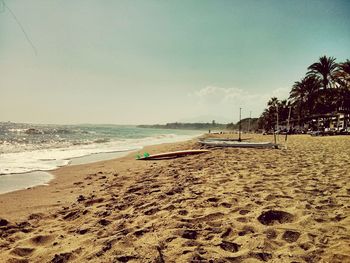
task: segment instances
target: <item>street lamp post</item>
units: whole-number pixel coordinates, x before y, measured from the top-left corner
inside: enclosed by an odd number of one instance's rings
[[[241,112],[242,108],[240,108],[239,119],[239,137],[238,141],[241,142]]]

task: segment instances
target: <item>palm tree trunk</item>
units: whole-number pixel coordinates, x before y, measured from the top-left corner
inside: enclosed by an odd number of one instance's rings
[[[339,129],[340,117],[340,113],[338,113],[337,116],[337,130],[339,133]]]
[[[299,130],[301,126],[301,122],[302,108],[302,104],[300,104],[298,118],[298,120]]]

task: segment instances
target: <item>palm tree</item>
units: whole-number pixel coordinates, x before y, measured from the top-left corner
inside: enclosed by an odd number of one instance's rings
[[[278,107],[279,101],[277,97],[273,97],[268,101],[267,105],[270,109],[271,107],[275,109]]]
[[[289,99],[291,104],[296,110],[298,113],[299,126],[302,118],[312,114],[314,110],[315,105],[317,101],[316,100],[320,86],[320,80],[316,77],[311,75],[305,77],[300,81],[295,82],[290,93]]]
[[[267,131],[273,130],[275,129],[276,117],[277,110],[279,102],[279,100],[275,97],[273,97],[268,101],[267,106],[267,107],[261,115],[259,119],[258,124],[259,128],[264,129]]]
[[[331,86],[333,79],[335,73],[338,67],[338,65],[335,61],[336,59],[332,57],[328,57],[324,56],[319,58],[319,62],[314,63],[308,67],[308,71],[307,75],[311,75],[317,77],[321,77],[322,85],[324,90],[325,90]]]
[[[336,111],[337,106],[337,96],[338,90],[333,88],[337,88],[336,79],[336,75],[338,71],[338,64],[335,62],[336,58],[323,56],[319,58],[319,62],[314,63],[308,67],[309,71],[306,75],[312,76],[319,77],[321,81],[322,85],[322,89],[318,91],[316,110],[319,113],[324,114]]]
[[[301,82],[303,81],[299,81],[295,82],[290,93],[289,99],[294,109],[295,109],[294,112],[298,112],[298,121],[299,127],[301,124],[301,119],[303,107],[305,100],[305,95],[304,84]]]
[[[279,114],[279,118],[281,122],[281,123],[286,121],[288,118],[289,109],[290,103],[285,99],[279,102],[278,108]]]
[[[275,113],[271,112],[271,109],[267,107],[261,115],[258,121],[258,125],[260,129],[264,129],[266,131],[270,131],[275,129],[275,126],[274,128],[276,118],[275,117]]]
[[[291,88],[289,99],[293,105],[297,107],[301,110],[304,103],[305,102],[306,94],[305,88],[304,79],[300,81],[296,81],[292,87],[292,90]]]
[[[350,75],[350,60],[346,60],[346,62],[340,63],[339,66],[340,69]]]
[[[336,77],[336,81],[338,85],[337,91],[335,95],[335,102],[337,109],[342,109],[342,110],[350,108],[350,60],[346,60],[345,62],[339,64],[338,69],[335,75]]]
[[[338,64],[335,62],[336,58],[324,56],[319,58],[318,62],[314,63],[308,67],[308,71],[305,77],[299,81],[295,82],[290,92],[288,103],[284,101],[280,101],[274,97],[269,100],[267,107],[259,119],[259,123],[260,127],[273,128],[275,124],[276,117],[276,113],[279,112],[280,121],[283,121],[287,118],[288,106],[292,106],[294,108],[292,112],[293,118],[299,117],[299,125],[302,125],[304,120],[314,118],[323,119],[323,125],[327,125],[326,122],[332,122],[331,116],[337,115],[339,119],[340,113],[344,113],[344,119],[349,119],[350,107],[350,59]]]
[[[307,76],[304,80],[305,89],[306,95],[306,108],[308,112],[306,113],[310,115],[313,114],[315,105],[316,105],[319,92],[321,88],[321,83],[320,79],[314,76]]]
[[[338,65],[338,69],[335,75],[336,75],[336,80],[340,87],[345,89],[350,90],[350,60],[346,60],[346,62],[341,63]]]

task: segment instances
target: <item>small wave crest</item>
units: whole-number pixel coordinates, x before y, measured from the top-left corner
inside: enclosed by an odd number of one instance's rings
[[[28,129],[18,128],[11,128],[7,130],[8,132],[15,133],[26,133],[24,132]]]
[[[29,149],[22,148],[22,152],[9,152],[0,154],[0,174],[5,174],[22,173],[39,170],[42,171],[51,170],[68,164],[71,159],[93,154],[102,153],[128,151],[142,148],[144,146],[157,144],[174,142],[187,140],[194,137],[193,135],[184,135],[167,134],[163,135],[158,135],[135,139],[114,140],[103,138],[96,139],[85,143],[77,144],[72,144],[61,146],[65,144],[59,144],[59,147],[54,147],[38,148],[32,147]],[[40,145],[40,147],[44,147],[46,145]]]
[[[97,139],[92,142],[96,143],[106,143],[110,141],[110,139],[104,138],[100,138],[102,139]]]
[[[190,133],[181,131],[142,129],[128,126],[108,125],[41,125],[0,122],[0,174],[22,173],[37,170],[50,170],[66,164],[73,158],[99,153],[126,151],[135,149],[139,149],[144,146],[149,145],[187,140],[199,134]]]

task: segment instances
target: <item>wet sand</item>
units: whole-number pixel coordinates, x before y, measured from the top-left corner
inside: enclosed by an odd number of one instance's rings
[[[350,262],[350,137],[314,137],[299,135],[289,137],[288,149],[212,149],[211,153],[159,161],[138,161],[134,159],[134,154],[118,159],[83,165],[63,167],[53,172],[57,177],[47,186],[39,186],[31,189],[0,195],[0,260],[7,262],[231,262]],[[143,150],[151,153],[187,149],[200,149],[200,145],[194,140],[188,142],[147,147]],[[253,135],[254,139],[260,141],[272,141],[272,136]]]

